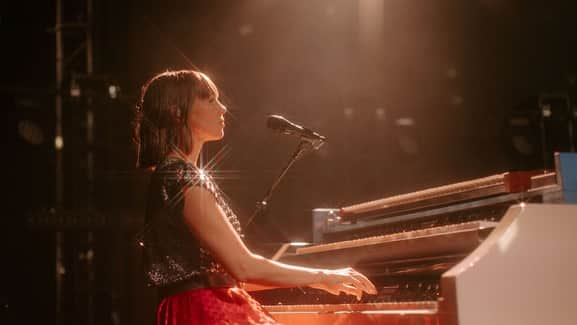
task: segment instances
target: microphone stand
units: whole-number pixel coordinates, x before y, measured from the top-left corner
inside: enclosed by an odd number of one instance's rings
[[[253,220],[257,217],[261,216],[266,210],[268,203],[268,201],[272,195],[273,192],[289,169],[294,163],[298,159],[301,157],[304,152],[308,149],[312,149],[316,150],[324,143],[321,141],[316,141],[312,142],[308,140],[301,138],[296,150],[291,157],[289,161],[280,174],[273,183],[267,192],[265,196],[261,201],[257,202],[257,208],[248,220],[246,226],[250,225]]]

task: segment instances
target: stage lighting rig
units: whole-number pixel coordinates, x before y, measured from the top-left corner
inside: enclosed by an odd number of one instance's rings
[[[121,94],[121,89],[117,82],[108,76],[106,75],[90,75],[76,74],[77,73],[71,75],[69,86],[69,96],[74,99],[90,99],[99,101],[102,100],[116,100],[120,98]]]

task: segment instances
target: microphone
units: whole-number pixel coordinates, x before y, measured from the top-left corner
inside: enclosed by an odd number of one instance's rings
[[[270,115],[267,119],[267,127],[273,130],[278,131],[284,134],[296,136],[300,137],[301,139],[312,143],[316,146],[321,144],[326,141],[326,137],[319,134],[309,129],[294,123],[279,115]]]

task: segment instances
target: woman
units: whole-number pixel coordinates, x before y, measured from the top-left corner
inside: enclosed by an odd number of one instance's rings
[[[240,284],[252,284],[270,286],[308,286],[325,290],[334,294],[342,292],[360,297],[364,292],[376,293],[375,287],[366,277],[351,268],[331,270],[300,267],[279,263],[252,253],[244,244],[239,222],[210,176],[196,165],[204,143],[221,139],[224,134],[226,107],[220,102],[217,88],[205,74],[189,70],[164,72],[154,77],[143,86],[135,126],[135,138],[139,145],[138,166],[154,169],[149,191],[146,227],[140,237],[140,243],[145,249],[147,260],[147,275],[151,283],[159,288],[162,299],[157,311],[157,322],[164,325],[207,324],[276,324],[273,318],[241,288]]]

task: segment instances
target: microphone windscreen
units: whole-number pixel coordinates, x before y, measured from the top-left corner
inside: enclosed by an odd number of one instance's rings
[[[268,128],[275,130],[284,130],[289,123],[288,122],[284,117],[277,115],[270,115],[267,119],[266,123]]]

